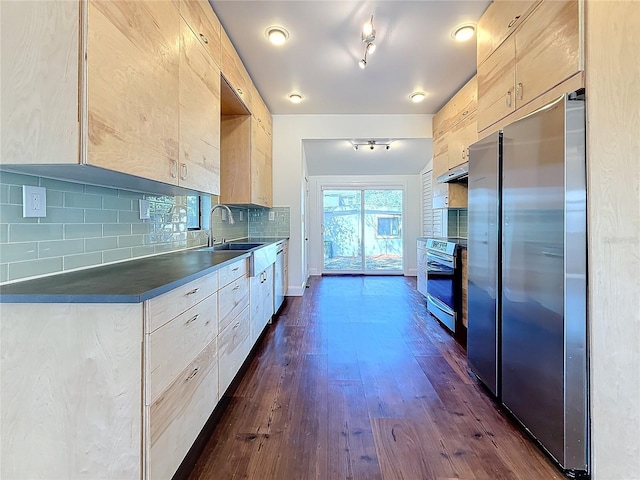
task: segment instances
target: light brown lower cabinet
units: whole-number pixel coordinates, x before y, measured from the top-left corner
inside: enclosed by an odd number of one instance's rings
[[[143,303],[123,304],[48,304],[44,303],[2,304],[0,322],[0,389],[2,396],[0,423],[0,478],[51,479],[171,479],[252,348],[247,259],[243,259]],[[230,317],[219,331],[219,320],[225,311]]]

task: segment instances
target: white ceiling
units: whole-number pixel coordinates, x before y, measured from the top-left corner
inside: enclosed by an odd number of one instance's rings
[[[371,150],[366,146],[362,146],[356,151],[352,148],[353,142],[360,143],[364,140],[348,139],[334,140],[303,140],[303,146],[310,176],[323,175],[408,175],[419,174],[432,156],[432,139],[376,139],[378,143],[390,143],[389,151],[379,146]]]
[[[272,114],[434,114],[476,71],[476,54],[475,37],[464,44],[451,39],[451,31],[457,25],[476,22],[489,4],[489,0],[348,1],[344,0],[324,1],[298,0],[280,1],[209,0],[212,5],[261,95]],[[362,174],[371,169],[388,175],[389,165],[396,165],[392,173],[401,174],[416,173],[413,155],[399,156],[395,150],[368,152],[394,158],[384,165],[362,164],[362,153],[347,149],[339,161],[336,156],[346,141],[341,140],[304,142],[309,174]],[[367,68],[363,70],[357,66],[365,47],[361,40],[361,27],[374,14],[377,50],[369,56]],[[266,38],[265,29],[273,25],[283,26],[290,32],[290,38],[283,46],[275,47]],[[417,89],[426,92],[427,98],[417,105],[409,100],[409,94]],[[409,146],[414,140],[404,140],[407,152],[424,152],[424,142]],[[288,95],[299,92],[304,98],[302,103],[295,105],[289,102]],[[423,167],[431,154],[421,162]]]

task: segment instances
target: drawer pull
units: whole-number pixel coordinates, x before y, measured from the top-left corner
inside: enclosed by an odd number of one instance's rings
[[[171,171],[170,173],[172,178],[177,178],[178,174],[178,162],[175,160],[171,160]]]
[[[193,322],[199,318],[199,314],[196,314],[185,323],[185,325],[187,325]]]
[[[235,329],[239,327],[240,326],[240,322],[236,322],[236,323],[233,327],[233,329]]]
[[[518,83],[516,89],[516,93],[518,101],[519,100],[523,100],[523,85],[522,83]]]
[[[511,107],[511,93],[510,91],[506,93],[506,105],[507,107]]]
[[[196,288],[186,293],[187,296],[192,295],[196,293],[200,290],[200,288]]]
[[[240,287],[239,285],[235,285],[235,286],[232,290],[234,291],[239,289]]]
[[[199,369],[199,367],[196,367],[192,372],[186,379],[185,381],[189,381],[190,380],[198,373]]]
[[[242,96],[243,95],[243,91],[240,87],[239,89],[238,87],[237,92],[240,93],[238,94]]]
[[[206,36],[203,34],[201,33],[199,34],[202,40],[205,44],[208,44],[208,40]]]
[[[231,270],[234,271],[234,272],[239,270],[239,267],[236,267]]]
[[[508,28],[510,28],[517,22],[520,17],[520,15],[518,15],[514,17],[508,25]]]

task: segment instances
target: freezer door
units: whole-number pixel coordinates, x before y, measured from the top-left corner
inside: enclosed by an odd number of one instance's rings
[[[471,146],[469,152],[468,207],[468,317],[467,350],[469,366],[472,370],[494,395],[499,396],[499,331],[498,327],[500,280],[499,238],[500,220],[500,173],[501,133],[496,133]]]
[[[569,102],[563,97],[549,106],[506,127],[503,132],[502,303],[502,402],[565,469],[586,470],[586,338],[585,287],[586,243],[585,234],[584,102]],[[574,311],[567,311],[567,301],[574,304]]]

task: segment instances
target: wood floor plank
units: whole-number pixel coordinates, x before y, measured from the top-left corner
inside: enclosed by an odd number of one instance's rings
[[[469,375],[465,351],[445,329],[425,311],[424,298],[415,291],[415,279],[404,277],[334,277],[313,277],[304,297],[288,298],[279,315],[267,329],[258,350],[232,396],[189,479],[196,480],[308,480],[377,479],[434,480],[550,480],[563,478],[556,467]]]

